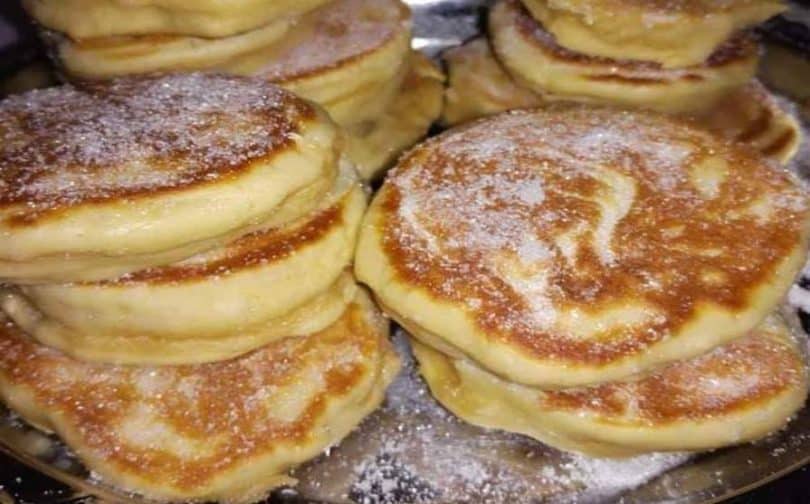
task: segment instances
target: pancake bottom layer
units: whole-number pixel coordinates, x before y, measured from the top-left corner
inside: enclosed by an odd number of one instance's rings
[[[88,467],[109,484],[161,501],[252,501],[261,498],[270,488],[294,482],[285,471],[314,457],[346,435],[383,400],[384,390],[399,369],[399,362],[387,339],[387,323],[362,292],[339,320],[321,332],[305,337],[283,339],[235,360],[193,366],[137,367],[94,364],[79,361],[33,342],[9,321],[0,323],[0,397],[33,424],[60,435]]]
[[[473,424],[525,434],[559,449],[606,457],[622,457],[650,451],[689,451],[706,450],[755,440],[781,428],[804,403],[808,388],[806,364],[800,345],[780,318],[773,316],[748,336],[719,348],[703,356],[669,365],[648,375],[622,382],[611,382],[591,387],[546,391],[509,382],[463,359],[454,359],[420,342],[414,342],[414,350],[422,374],[435,397],[456,415]]]
[[[347,154],[354,162],[362,178],[366,180],[377,178],[388,165],[403,151],[414,144],[427,133],[430,126],[438,117],[442,107],[443,74],[427,57],[415,51],[411,56],[411,65],[407,76],[395,100],[380,118],[365,124],[348,128],[347,143]]]
[[[655,62],[632,60],[616,60],[594,57],[568,50],[558,45],[553,36],[535,22],[516,0],[500,0],[492,9],[489,20],[490,33],[494,51],[507,70],[523,85],[536,92],[573,100],[645,108],[672,113],[705,111],[728,93],[742,86],[754,76],[759,56],[758,46],[752,38],[746,35],[739,35],[725,42],[703,64],[677,69],[665,69]]]

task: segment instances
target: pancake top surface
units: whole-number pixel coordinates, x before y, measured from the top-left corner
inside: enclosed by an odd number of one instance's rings
[[[642,421],[661,425],[673,421],[693,420],[727,414],[752,407],[788,390],[803,386],[807,379],[807,370],[800,353],[783,323],[776,324],[771,321],[748,337],[718,348],[707,354],[693,359],[674,363],[639,380],[610,383],[593,387],[544,392],[540,396],[540,404],[545,409],[576,412],[580,414],[590,414],[620,422]]]
[[[658,114],[558,104],[535,111],[511,112],[446,132],[411,151],[390,174],[374,207],[381,210],[381,245],[400,282],[417,286],[437,299],[461,307],[481,332],[532,357],[601,364],[635,354],[675,333],[708,305],[734,314],[747,310],[752,290],[769,283],[784,260],[803,247],[808,218],[806,194],[795,177],[745,147],[728,143],[687,123]]]
[[[187,490],[203,485],[254,457],[309,444],[314,427],[323,422],[331,402],[360,393],[364,397],[378,373],[380,359],[388,340],[383,339],[379,314],[354,303],[336,323],[317,334],[283,339],[239,358],[210,364],[152,367],[103,365],[81,362],[32,341],[10,322],[0,321],[0,373],[13,386],[23,386],[61,434],[72,432],[69,438],[82,444],[84,454],[103,461],[107,470]]]
[[[410,11],[400,0],[335,0],[305,16],[299,28],[293,27],[295,34],[289,37],[287,42],[280,45],[279,50],[267,60],[271,62],[257,73],[275,82],[281,82],[306,77],[311,74],[338,67],[350,61],[363,56],[381,47],[399,34],[410,29]]]
[[[659,63],[651,61],[629,60],[621,60],[585,54],[568,49],[558,44],[553,34],[544,29],[531,15],[527,9],[520,4],[519,0],[505,0],[504,6],[517,24],[518,31],[528,40],[559,61],[590,66],[598,66],[605,65],[618,68],[621,72],[636,71],[659,72],[672,77],[695,70],[704,68],[708,69],[730,65],[736,62],[757,57],[759,48],[755,39],[747,33],[740,33],[719,45],[703,64],[681,69],[666,69]]]
[[[178,75],[120,79],[81,87],[65,86],[35,91],[9,98],[0,103],[0,206],[25,205],[30,210],[51,210],[95,202],[146,195],[169,190],[179,191],[202,183],[211,183],[249,168],[252,162],[267,158],[291,145],[305,122],[316,115],[311,106],[293,95],[260,80],[201,74]]]

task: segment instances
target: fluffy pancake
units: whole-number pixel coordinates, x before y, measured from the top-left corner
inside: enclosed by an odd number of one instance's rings
[[[750,145],[766,155],[777,159],[785,165],[796,155],[802,139],[801,129],[794,115],[781,104],[777,100],[760,82],[753,80],[741,89],[725,97],[707,113],[695,118],[698,123],[729,138]]]
[[[220,248],[205,252],[178,263],[135,272],[114,280],[95,282],[29,285],[7,290],[0,299],[0,305],[19,326],[41,342],[55,347],[76,358],[118,363],[151,364],[186,364],[229,358],[262,346],[275,339],[319,330],[334,322],[354,296],[353,279],[342,271],[351,263],[357,231],[366,206],[366,195],[349,166],[321,208],[293,223],[252,232]]]
[[[805,260],[810,214],[805,189],[794,175],[744,146],[725,141],[686,122],[660,114],[556,103],[535,111],[515,111],[472,123],[430,139],[401,158],[372,203],[361,230],[354,267],[359,280],[369,285],[394,318],[439,340],[457,356],[465,356],[509,380],[535,386],[566,387],[619,379],[666,362],[692,357],[747,333],[756,326],[785,294]]]
[[[107,278],[149,266],[177,261],[209,248],[272,218],[290,200],[295,204],[282,213],[291,220],[302,215],[292,210],[313,208],[309,200],[329,189],[336,172],[337,129],[319,108],[262,80],[199,74],[121,79],[78,88],[65,86],[32,92],[3,100],[0,109],[0,279],[22,283],[46,280],[52,282]]]
[[[772,317],[748,336],[693,359],[675,363],[647,375],[624,382],[614,382],[588,387],[548,391],[508,382],[468,361],[453,359],[421,343],[413,344],[422,375],[436,398],[459,417],[477,425],[522,433],[562,450],[577,451],[596,456],[628,456],[649,451],[689,451],[706,450],[755,440],[783,427],[804,403],[809,387],[804,353],[779,317]]]
[[[762,22],[785,9],[785,5],[777,0],[734,0],[728,1],[698,0],[521,0],[527,9],[552,33],[562,46],[581,53],[610,58],[655,61],[666,67],[682,67],[702,64],[725,41],[737,32]]]
[[[493,55],[487,38],[480,37],[471,40],[462,45],[451,49],[443,53],[443,59],[446,63],[448,76],[448,86],[445,91],[444,106],[442,113],[442,123],[449,126],[512,109],[533,107],[542,104],[542,96],[518,84],[503,68]]]
[[[294,23],[294,19],[288,17],[278,19],[256,29],[224,38],[210,38],[176,35],[155,34],[132,36],[116,36],[74,40],[52,31],[43,32],[43,38],[55,55],[59,66],[67,76],[73,79],[102,79],[126,75],[176,71],[215,70],[225,68],[236,58],[271,46],[287,35]]]
[[[444,76],[437,66],[421,53],[412,52],[409,72],[396,98],[381,117],[371,122],[351,127],[347,130],[347,154],[354,162],[362,178],[366,180],[377,178],[386,167],[403,151],[425,136],[430,126],[439,116],[442,109],[442,100]]]
[[[85,363],[35,343],[11,323],[0,325],[0,394],[5,402],[33,424],[58,434],[103,482],[162,501],[250,501],[259,499],[272,487],[295,482],[285,474],[288,469],[314,457],[341,439],[382,401],[384,390],[398,370],[398,360],[387,339],[387,323],[363,293],[335,324],[311,336],[283,339],[237,359],[209,364],[152,368]]]
[[[574,52],[558,45],[553,36],[540,26],[516,0],[499,0],[490,12],[489,24],[494,52],[507,70],[523,85],[536,92],[552,94],[566,99],[649,108],[666,112],[693,112],[707,109],[725,95],[747,83],[754,75],[759,57],[758,45],[750,36],[742,34],[725,42],[704,62],[698,65],[676,69],[665,69],[659,63],[637,60],[613,60]]]
[[[222,69],[235,74],[258,75],[322,105],[340,125],[353,125],[378,118],[393,101],[405,76],[410,48],[411,21],[409,8],[398,0],[335,0],[301,18],[282,42],[241,58],[236,58]]]
[[[298,15],[325,3],[328,0],[241,0],[224,2],[217,0],[139,0],[135,2],[127,0],[24,0],[23,4],[30,14],[43,26],[68,34],[73,40],[124,35],[165,34],[187,35],[201,37],[227,37],[255,29],[283,17]]]
[[[448,68],[449,84],[445,92],[445,105],[443,111],[443,123],[451,125],[509,110],[539,106],[546,102],[556,100],[553,96],[542,96],[517,84],[501,66],[493,55],[486,40],[480,37],[449,51],[444,56]],[[751,81],[746,85],[722,98],[708,111],[693,118],[698,124],[729,138],[752,146],[767,156],[775,158],[785,164],[795,156],[802,137],[800,127],[791,112],[757,81]]]

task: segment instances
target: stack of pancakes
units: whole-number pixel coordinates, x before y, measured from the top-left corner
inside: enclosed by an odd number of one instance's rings
[[[289,480],[285,472],[341,439],[378,405],[399,364],[387,338],[387,323],[349,273],[357,233],[366,205],[366,192],[343,152],[338,129],[321,108],[261,79],[207,74],[120,78],[76,88],[65,86],[14,96],[0,103],[0,282],[0,397],[34,425],[59,434],[103,481],[161,500],[250,500]]]
[[[796,152],[801,134],[797,123],[757,81],[753,80],[761,50],[748,29],[784,9],[778,1],[735,0],[726,2],[698,0],[497,0],[489,15],[489,40],[480,37],[445,53],[450,79],[442,121],[452,124],[506,110],[539,105],[544,102],[564,100],[647,109],[693,117],[697,121],[732,138],[753,143],[766,154],[787,162]]]
[[[659,113],[560,103],[529,111],[515,111],[470,123],[428,140],[401,158],[372,202],[362,226],[355,263],[357,278],[371,287],[383,308],[411,334],[421,372],[436,398],[458,416],[474,424],[523,433],[558,448],[602,456],[625,456],[648,451],[704,450],[757,439],[783,426],[804,402],[808,389],[805,337],[793,333],[777,309],[805,261],[810,224],[810,207],[805,189],[793,174],[749,147],[724,140],[690,122]]]
[[[97,80],[132,74],[202,70],[261,77],[322,105],[338,124],[347,128],[349,149],[363,178],[376,176],[396,155],[425,135],[431,123],[440,115],[444,74],[426,58],[410,49],[411,17],[409,9],[399,0],[240,0],[236,2],[173,0],[149,0],[134,2],[123,0],[32,0],[24,2],[30,14],[42,25],[44,38],[60,71],[70,80]]]

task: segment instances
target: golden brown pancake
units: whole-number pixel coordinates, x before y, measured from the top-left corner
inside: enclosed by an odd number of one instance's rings
[[[358,228],[366,207],[366,194],[351,166],[347,166],[319,208],[292,223],[264,228],[244,235],[223,246],[194,256],[181,262],[134,272],[113,280],[24,286],[0,290],[0,306],[16,324],[39,341],[78,359],[127,364],[188,364],[226,359],[253,350],[274,340],[297,334],[307,334],[323,329],[339,317],[355,295],[354,279],[345,271],[353,256]]]
[[[410,57],[411,61],[409,71],[396,98],[382,116],[375,120],[347,128],[346,154],[354,161],[361,178],[368,180],[380,177],[396,157],[426,135],[431,124],[438,118],[441,113],[444,75],[440,69],[426,56],[414,50]]]
[[[489,29],[495,54],[510,74],[523,85],[536,92],[554,95],[564,99],[647,108],[671,113],[705,111],[724,96],[747,83],[754,75],[759,57],[758,44],[748,35],[742,34],[730,39],[716,49],[706,61],[698,65],[675,69],[668,69],[655,62],[624,59],[610,59],[574,52],[559,45],[551,34],[535,21],[517,0],[499,0],[490,12]]]
[[[22,3],[34,19],[48,28],[62,32],[77,40],[82,39],[123,35],[164,34],[173,34],[203,37],[226,37],[258,28],[279,18],[299,15],[326,2],[328,0],[231,0],[224,2],[216,0],[71,0],[26,0]]]
[[[541,95],[518,84],[503,68],[492,53],[488,40],[483,37],[479,37],[444,52],[442,57],[446,64],[448,75],[448,86],[445,92],[442,123],[451,126],[482,117],[513,109],[535,107],[543,102]]]
[[[177,261],[222,243],[271,218],[289,202],[295,204],[284,212],[289,221],[300,216],[329,188],[336,173],[337,130],[320,108],[260,79],[190,74],[158,77],[128,78],[81,87],[63,86],[12,97],[0,103],[0,279],[20,283],[108,278],[149,266]]]
[[[782,428],[803,405],[807,396],[808,378],[804,353],[805,337],[798,343],[781,320],[774,316],[746,337],[692,359],[671,364],[649,375],[590,387],[547,391],[508,382],[466,360],[453,359],[420,343],[414,343],[415,354],[420,364],[420,370],[435,397],[461,418],[478,425],[523,433],[562,450],[582,452],[595,456],[628,456],[651,451],[690,451],[705,450],[753,441]]]
[[[231,73],[261,76],[303,97],[321,104],[340,125],[353,125],[378,118],[393,101],[405,76],[410,51],[411,15],[407,6],[399,0],[336,0],[305,15],[298,21],[281,43],[234,60],[222,69]]]
[[[570,104],[553,104],[537,110],[512,112],[481,120],[430,139],[401,158],[372,203],[361,230],[354,267],[359,280],[370,286],[389,314],[445,353],[470,359],[511,381],[541,387],[566,387],[620,379],[665,363],[693,357],[741,336],[758,325],[786,293],[805,260],[810,217],[806,191],[794,175],[751,150],[667,115]]]
[[[716,48],[738,31],[751,27],[784,10],[786,5],[777,0],[729,0],[725,1],[705,0],[521,0],[527,9],[553,34],[562,46],[581,53],[609,58],[645,60],[658,62],[669,68],[699,65],[709,58]]]
[[[312,336],[283,339],[235,360],[191,366],[137,367],[85,363],[33,342],[9,321],[0,324],[0,397],[35,426],[57,433],[103,482],[161,501],[257,501],[272,488],[295,481],[286,474],[290,468],[316,456],[331,445],[338,442],[382,401],[384,391],[398,370],[398,359],[387,339],[387,323],[363,293],[335,324]]]

